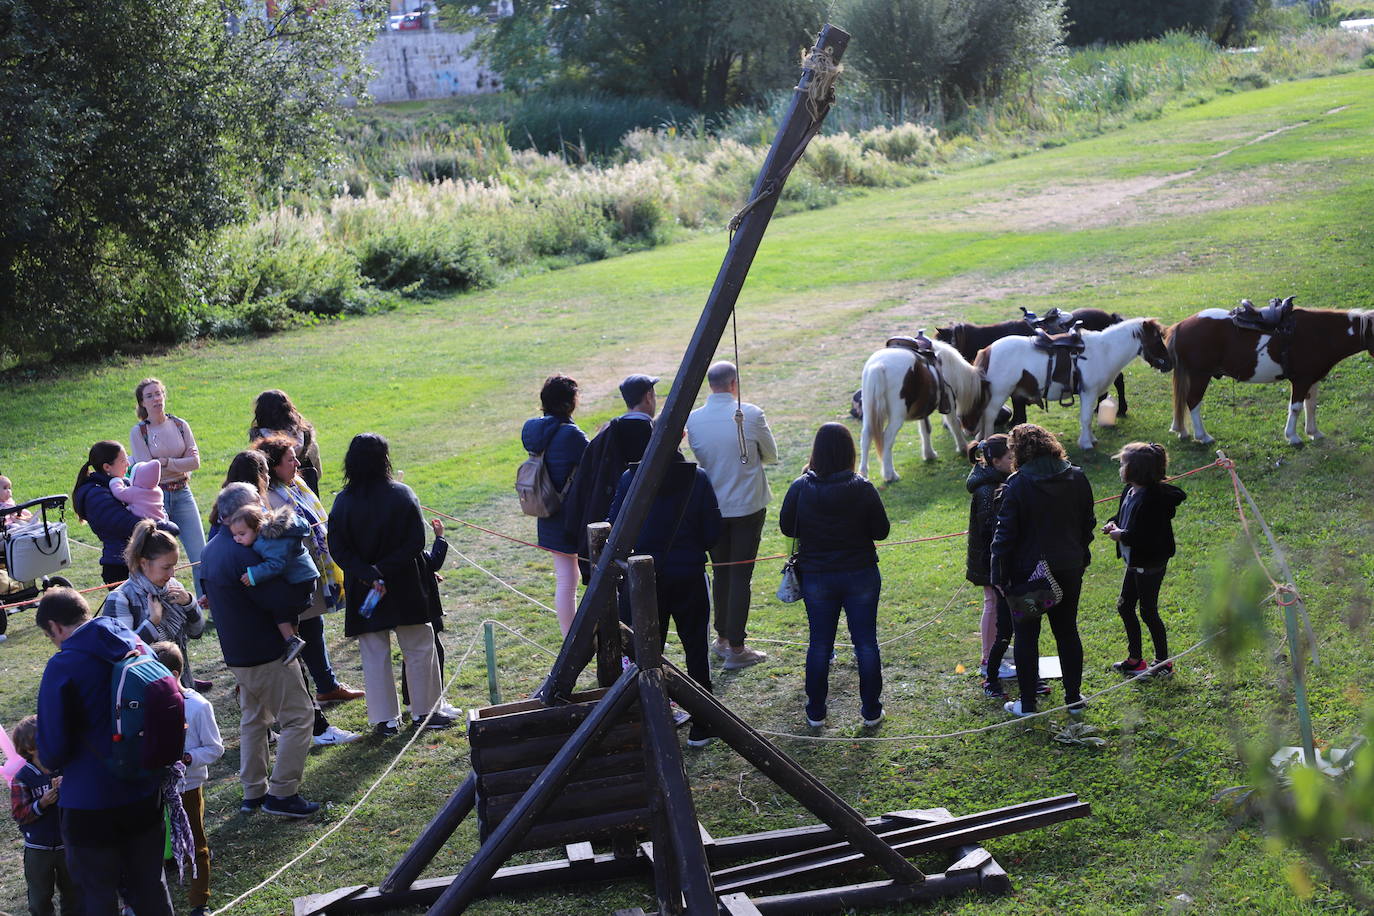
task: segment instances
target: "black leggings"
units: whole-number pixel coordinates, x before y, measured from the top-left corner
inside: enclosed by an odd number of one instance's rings
[[[1166,630],[1158,612],[1158,597],[1167,567],[1145,570],[1127,567],[1118,600],[1117,608],[1126,632],[1128,644],[1128,658],[1141,659],[1143,655],[1140,621],[1144,621],[1150,632],[1157,661],[1167,659],[1169,655]],[[1136,615],[1137,603],[1139,607],[1139,620]]]
[[[1053,574],[1062,588],[1063,598],[1061,602],[1042,616],[1048,618],[1061,662],[1065,700],[1069,702],[1080,700],[1084,654],[1076,620],[1084,570],[1079,568],[1071,570],[1054,570]],[[1038,641],[1041,629],[1041,615],[1014,621],[1015,646],[1014,654],[1020,691],[1020,701],[1023,712],[1035,711],[1039,653]]]
[[[986,679],[991,685],[999,680],[998,675],[1007,649],[1012,640],[1013,624],[1009,605],[1005,596],[999,593],[996,606],[996,631],[995,638],[986,660]]]

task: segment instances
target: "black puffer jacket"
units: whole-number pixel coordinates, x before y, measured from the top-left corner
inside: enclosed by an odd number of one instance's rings
[[[966,487],[972,496],[969,514],[967,544],[966,579],[973,584],[983,586],[992,584],[990,577],[990,547],[996,521],[996,510],[994,499],[996,491],[1007,479],[1007,475],[993,467],[979,464],[971,470],[966,481]]]
[[[1011,585],[1026,582],[1042,556],[1053,571],[1083,569],[1091,563],[1090,545],[1094,535],[1093,493],[1089,482],[1081,469],[1062,460],[1047,456],[1034,460],[1009,477],[1003,489],[991,546],[991,574],[994,585]]]
[[[328,521],[328,543],[332,557],[345,573],[345,636],[353,637],[366,632],[378,632],[404,625],[420,625],[431,622],[431,594],[435,579],[425,552],[425,526],[417,497],[407,485],[388,479],[361,485],[350,483],[336,496]],[[359,612],[363,600],[379,577],[387,589],[370,618],[363,618]]]
[[[1168,484],[1161,483],[1146,488],[1137,498],[1129,519],[1123,522],[1121,509],[1110,520],[1124,530],[1116,546],[1117,557],[1123,557],[1123,545],[1129,549],[1131,567],[1148,568],[1162,567],[1177,552],[1171,523],[1178,505],[1186,499],[1186,493],[1179,488]],[[1130,488],[1129,484],[1122,491],[1119,505],[1124,507]]]
[[[785,536],[799,538],[797,568],[802,572],[847,572],[876,565],[878,561],[874,541],[885,539],[890,531],[890,524],[878,492],[868,480],[851,471],[845,470],[821,477],[810,471],[793,481],[785,497],[780,512],[780,529]]]

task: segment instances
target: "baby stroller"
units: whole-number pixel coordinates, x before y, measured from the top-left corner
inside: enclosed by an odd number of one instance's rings
[[[0,576],[0,605],[13,605],[0,612],[0,634],[7,632],[9,615],[31,607],[42,591],[52,587],[72,585],[66,579],[54,574],[69,567],[71,562],[65,517],[66,494],[45,497],[0,510]],[[34,507],[38,507],[36,516],[27,522],[7,524],[12,516],[17,516]],[[50,520],[48,512],[57,512],[57,521]]]

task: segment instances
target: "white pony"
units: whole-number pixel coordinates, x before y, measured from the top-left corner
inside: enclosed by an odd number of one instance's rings
[[[1051,355],[1037,347],[1031,337],[1007,337],[995,341],[977,354],[974,364],[986,377],[990,390],[978,431],[980,438],[990,434],[1000,408],[1014,393],[1042,406],[1069,393],[1079,398],[1080,425],[1078,448],[1089,450],[1098,442],[1091,432],[1091,422],[1099,399],[1129,362],[1138,356],[1161,372],[1169,371],[1173,364],[1163,336],[1163,330],[1156,319],[1134,318],[1109,327],[1101,331],[1082,331],[1083,351],[1079,365],[1081,384],[1078,391],[1071,391],[1056,381],[1046,385]]]
[[[924,460],[934,460],[938,457],[930,441],[931,429],[928,417],[939,409],[941,399],[952,405],[954,417],[947,413],[942,417],[962,454],[967,452],[967,442],[960,419],[978,417],[987,394],[983,376],[950,345],[931,340],[943,380],[943,399],[940,384],[924,359],[919,359],[912,350],[900,347],[884,347],[868,358],[862,372],[862,420],[860,473],[867,477],[870,442],[874,445],[882,462],[884,481],[891,483],[899,479],[894,467],[893,448],[898,433],[905,420],[919,420]]]

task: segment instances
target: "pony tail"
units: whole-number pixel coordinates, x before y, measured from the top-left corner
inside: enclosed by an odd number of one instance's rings
[[[980,464],[981,441],[976,441],[969,444],[967,450],[967,457],[970,463],[974,465]]]
[[[124,550],[124,560],[131,573],[140,569],[139,560],[142,555],[150,533],[156,529],[156,521],[149,519],[142,519],[137,524]]]
[[[74,513],[79,520],[85,521],[85,518],[81,515],[76,498],[76,493],[86,481],[94,469],[89,459],[80,469],[76,477],[72,493],[72,503]]]

